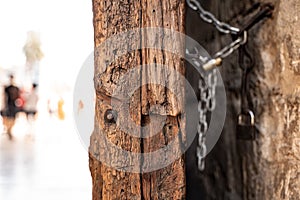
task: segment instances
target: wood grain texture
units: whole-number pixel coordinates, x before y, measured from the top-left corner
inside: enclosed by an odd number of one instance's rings
[[[137,50],[115,59],[112,54],[118,51],[125,51],[131,47],[123,45],[121,46],[116,43],[109,43],[100,49],[98,48],[109,38],[117,34],[130,29],[140,27],[140,1],[111,1],[93,0],[95,47],[95,75],[96,105],[95,127],[94,132],[91,137],[90,154],[90,168],[93,181],[93,200],[112,199],[141,199],[142,195],[141,191],[140,176],[139,174],[118,171],[112,167],[123,166],[126,161],[116,159],[120,155],[113,149],[109,148],[109,143],[103,142],[103,137],[107,138],[110,143],[129,151],[140,152],[140,139],[132,137],[117,129],[116,124],[109,124],[104,121],[104,115],[106,110],[111,108],[111,98],[113,91],[117,86],[118,79],[131,68],[139,66],[140,62],[140,54]],[[138,113],[140,105],[140,93],[135,93],[133,98],[137,101],[134,101],[132,107],[137,110],[133,113]],[[131,117],[138,123],[140,123],[140,115],[136,114]],[[105,59],[113,57],[112,63],[105,63]],[[126,116],[117,116],[124,121],[129,120]],[[104,164],[99,161],[104,159],[108,159],[109,163]],[[133,38],[127,37],[125,43],[130,43]],[[133,163],[137,161],[128,161]],[[108,49],[103,51],[102,49]]]
[[[184,136],[184,126],[180,127],[178,120],[184,124],[184,118],[180,118],[180,114],[184,115],[184,80],[180,81],[180,77],[176,76],[176,74],[170,75],[167,70],[146,67],[142,69],[142,114],[146,116],[152,115],[152,121],[161,121],[157,119],[161,116],[166,116],[166,122],[162,130],[154,136],[143,140],[143,148],[144,152],[151,152],[163,147],[173,140],[179,137],[178,133],[181,127]],[[148,200],[153,199],[185,199],[185,171],[183,157],[167,167],[151,173],[144,173],[142,176],[143,192],[144,198]],[[183,24],[185,9],[185,1],[179,0],[164,0],[162,1],[146,1],[142,6],[143,27],[163,27],[184,33],[184,22]],[[142,49],[143,65],[152,63],[156,63],[176,70],[179,74],[184,75],[184,62],[179,56],[159,49]],[[150,163],[159,161],[164,163],[164,160],[169,159],[172,155],[176,155],[176,152],[173,152],[168,158],[167,154],[160,157],[154,157],[148,160],[144,160],[143,167],[147,167]],[[165,43],[165,34],[156,35],[158,46],[163,48],[171,43]],[[163,80],[163,86],[155,84],[144,84],[156,79]],[[172,41],[174,44],[179,43],[184,51],[184,41]],[[177,145],[178,149],[173,150],[177,152],[180,147],[180,142],[178,139]],[[147,45],[148,40],[143,40],[143,45]],[[156,106],[160,109],[150,109]],[[169,90],[166,88],[172,88],[172,92]]]
[[[140,66],[149,64],[166,65],[176,70],[181,74],[184,74],[184,63],[180,57],[160,50],[130,50],[135,49],[147,41],[146,36],[131,32],[124,37],[116,37],[121,42],[107,42],[107,39],[114,37],[122,32],[144,27],[163,27],[184,33],[184,0],[166,0],[160,1],[138,0],[105,1],[99,0],[93,0],[95,40],[95,74],[94,78],[96,94],[96,105],[95,128],[91,138],[89,153],[90,159],[90,169],[93,180],[93,200],[112,199],[185,199],[185,185],[184,164],[182,156],[165,168],[150,173],[131,173],[124,171],[121,166],[133,166],[141,172],[149,166],[150,162],[157,162],[161,157],[152,157],[148,159],[132,157],[121,159],[122,153],[110,147],[110,143],[126,151],[138,153],[151,152],[163,147],[175,139],[179,148],[182,141],[176,138],[181,137],[185,132],[184,103],[184,84],[177,78],[161,71],[150,71]],[[128,101],[129,111],[128,115],[118,114],[117,123],[108,123],[104,120],[106,111],[112,108],[112,101],[122,109],[122,97],[113,95],[117,88],[121,88],[125,90],[129,88],[135,88]],[[160,131],[156,132],[150,128],[155,136],[144,139],[130,135],[130,133],[141,137],[143,128],[136,129],[163,118],[165,122]],[[149,80],[160,79],[168,87],[171,83],[175,92],[169,92],[167,88],[157,85],[147,84]],[[136,74],[134,81],[121,79],[133,68]],[[157,46],[163,48],[165,44],[163,35],[158,35]],[[148,110],[156,106],[155,112]],[[99,160],[106,160],[106,164]],[[185,44],[182,43],[182,52]]]

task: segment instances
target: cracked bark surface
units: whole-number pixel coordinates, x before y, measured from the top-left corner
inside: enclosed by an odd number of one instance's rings
[[[116,43],[109,43],[104,47],[112,51],[103,51],[97,48],[109,39],[123,32],[137,28],[150,27],[163,27],[184,33],[184,19],[185,9],[183,0],[173,0],[153,1],[145,0],[111,1],[93,0],[95,40],[95,75],[96,105],[95,128],[91,137],[90,152],[90,167],[93,183],[93,200],[108,199],[185,199],[185,185],[184,162],[182,157],[165,168],[153,172],[143,173],[133,173],[115,170],[118,166],[135,165],[141,171],[149,166],[150,162],[165,162],[159,157],[150,157],[150,159],[136,158],[118,159],[121,153],[109,147],[109,142],[129,152],[143,153],[152,152],[166,145],[172,140],[178,136],[178,132],[184,133],[185,124],[183,104],[184,95],[183,84],[176,76],[172,77],[166,70],[140,66],[150,64],[169,66],[184,75],[184,63],[182,59],[170,53],[160,50],[146,49],[130,51],[135,46],[146,45],[147,41],[142,33],[129,33],[123,38],[119,38],[123,45]],[[115,100],[117,102],[123,100],[114,97],[114,92],[117,87],[128,88],[136,88],[132,93],[128,101],[129,113],[125,115],[119,115],[116,123],[106,123],[104,117],[106,110],[111,109],[111,102]],[[155,136],[143,139],[129,135],[131,131],[141,136],[145,130],[137,127],[146,126],[150,123],[155,124],[147,130]],[[135,80],[123,80],[122,78],[133,68],[136,73]],[[165,47],[164,35],[157,35],[156,45]],[[162,119],[166,120],[164,125],[156,134],[155,122]],[[167,87],[155,84],[147,84],[151,79],[163,81]],[[166,89],[170,84],[177,94]],[[108,159],[108,163],[99,162],[103,159]],[[120,124],[126,126],[126,130],[120,128]],[[107,63],[112,57],[113,63]],[[109,139],[104,143],[104,137]],[[180,146],[179,142],[175,145]]]

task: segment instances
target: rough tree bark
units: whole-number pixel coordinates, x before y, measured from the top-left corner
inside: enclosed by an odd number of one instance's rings
[[[300,59],[299,55],[300,43],[300,2],[296,0],[281,1],[270,0],[261,2],[272,2],[275,6],[273,18],[258,25],[250,31],[248,48],[255,60],[255,67],[250,76],[250,86],[251,106],[256,115],[256,127],[259,137],[254,141],[236,141],[235,136],[235,129],[236,117],[239,112],[240,97],[239,93],[241,74],[238,66],[237,53],[234,54],[224,62],[221,71],[227,91],[227,117],[221,138],[207,159],[207,167],[204,173],[187,173],[187,199],[234,199],[299,199],[300,195],[300,91]],[[219,18],[232,24],[239,24],[246,9],[251,7],[256,1],[251,0],[241,1],[230,0],[222,1],[215,0],[211,1],[201,1],[205,8],[212,11]],[[219,49],[219,44],[225,45],[229,39],[223,39],[207,25],[201,24],[201,31],[187,21],[187,33],[197,33],[196,38],[212,53]],[[189,11],[187,17],[188,21],[201,22],[195,14]],[[188,158],[187,167],[190,171],[195,171],[194,159]],[[187,154],[192,155],[192,149]]]
[[[115,167],[121,165],[129,160],[118,160],[119,153],[109,147],[103,140],[103,135],[112,143],[121,148],[130,152],[151,152],[167,144],[172,138],[176,137],[179,130],[185,123],[180,116],[183,112],[183,104],[184,92],[181,85],[175,77],[169,77],[163,70],[159,72],[153,71],[149,68],[139,66],[153,63],[170,66],[184,75],[184,62],[179,58],[169,53],[159,50],[146,49],[129,51],[132,47],[128,45],[113,44],[107,47],[115,53],[127,52],[123,55],[115,56],[113,63],[105,64],[101,60],[111,56],[108,52],[98,52],[97,48],[107,39],[119,33],[137,28],[150,27],[163,27],[184,33],[183,23],[185,11],[184,0],[164,0],[160,1],[142,0],[125,0],[115,1],[93,0],[95,40],[95,76],[96,106],[95,129],[91,137],[90,152],[90,166],[93,182],[93,200],[108,199],[185,199],[185,182],[183,157],[177,160],[166,168],[147,173],[132,173],[124,171],[118,171]],[[118,115],[117,123],[108,123],[104,120],[106,111],[110,109],[113,92],[122,76],[131,69],[137,69],[139,76],[139,84],[144,86],[136,90],[130,98],[130,115]],[[166,116],[166,123],[160,132],[153,137],[144,139],[132,136],[125,131],[119,129],[118,123],[128,124],[133,123],[138,126],[145,126],[151,120]],[[156,85],[143,85],[150,79],[159,79],[167,85],[172,83],[179,93],[175,97],[166,88]],[[126,44],[134,43],[143,45],[147,42],[142,35],[137,36],[130,33],[124,39]],[[157,45],[162,47],[165,45],[163,35],[157,37]],[[149,164],[142,158],[138,160],[141,170]],[[153,106],[163,107],[164,112],[160,112],[161,109],[148,110]],[[104,157],[111,161],[108,165],[100,162]],[[130,80],[124,83],[124,87],[130,87]],[[136,161],[129,161],[129,165],[136,165]],[[142,128],[138,134],[142,135]],[[127,127],[129,131],[133,127]],[[161,158],[153,158],[154,161]]]

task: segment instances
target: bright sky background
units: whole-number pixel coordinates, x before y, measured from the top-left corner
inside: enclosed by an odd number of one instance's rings
[[[26,41],[28,31],[36,31],[40,33],[42,45],[42,50],[45,56],[40,64],[40,83],[55,84],[65,83],[72,85],[82,64],[88,56],[93,50],[92,0],[1,0],[0,5],[0,68],[9,69],[15,67],[24,67],[25,61],[26,60],[22,49]]]

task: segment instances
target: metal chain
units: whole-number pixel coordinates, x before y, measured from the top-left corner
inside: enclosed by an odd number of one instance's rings
[[[218,31],[222,32],[223,33],[235,35],[241,35],[235,40],[233,42],[226,46],[218,52],[213,56],[213,59],[209,60],[205,63],[202,66],[204,70],[210,70],[216,67],[217,66],[221,65],[222,59],[223,59],[231,54],[242,45],[246,43],[247,41],[247,32],[243,30],[242,35],[239,28],[231,26],[228,24],[224,22],[219,21],[213,14],[203,9],[201,5],[198,0],[186,0],[188,6],[195,11],[197,11],[202,19],[206,22],[214,25]],[[196,51],[198,59],[200,58],[200,55]],[[199,65],[199,62],[195,61],[194,62],[195,64]],[[194,56],[196,55],[189,54],[187,55]]]
[[[247,31],[244,31],[242,35],[238,37],[238,38],[228,45],[226,46],[215,54],[212,59],[209,60],[207,57],[204,57],[200,54],[198,49],[196,48],[194,48],[195,53],[190,52],[187,48],[186,50],[186,55],[192,60],[194,64],[198,67],[202,66],[203,69],[207,71],[213,69],[221,64],[222,60],[230,55],[241,46],[245,44],[247,41]]]
[[[217,58],[221,58],[223,59],[230,55],[241,46],[245,44],[247,41],[247,33],[248,32],[244,31],[242,36],[239,37],[227,46],[226,46],[218,52],[212,57]]]
[[[208,127],[206,116],[208,111],[213,111],[216,106],[216,99],[217,73],[217,69],[214,67],[221,65],[223,59],[231,54],[236,50],[247,42],[247,30],[264,17],[269,16],[272,11],[274,7],[268,4],[259,12],[255,15],[253,19],[248,22],[241,30],[228,24],[224,22],[219,21],[213,14],[203,9],[201,5],[198,0],[186,0],[188,6],[195,11],[197,11],[202,19],[206,22],[214,25],[218,31],[235,36],[236,39],[215,54],[212,59],[200,55],[199,50],[195,47],[195,54],[186,49],[186,54],[196,66],[201,67],[208,72],[199,81],[199,87],[200,95],[198,105],[199,117],[199,121],[197,129],[198,135],[197,157],[198,159],[198,170],[203,171],[205,167],[205,158],[207,153],[206,138]]]
[[[198,144],[196,153],[197,155],[198,163],[197,161],[199,171],[203,171],[205,167],[205,159],[207,152],[206,139],[206,135],[208,128],[207,118],[206,117],[208,112],[210,112],[214,110],[216,106],[216,100],[215,93],[216,95],[217,75],[217,71],[218,70],[214,69],[210,71],[199,80],[199,91],[200,93],[198,105],[199,121],[197,129],[198,135]],[[219,31],[225,33],[237,34],[240,30],[216,19],[214,15],[209,12],[205,11],[197,0],[187,0],[187,4],[194,10],[199,12],[201,18],[205,21],[209,23],[214,24]],[[187,56],[189,56],[194,64],[199,67],[202,66],[206,70],[210,69],[216,65],[216,59],[209,60],[207,57],[203,57],[199,52],[198,48],[194,48],[195,53],[191,53],[187,48],[186,52]],[[244,40],[240,37],[229,45],[224,48],[215,55],[214,58],[224,58],[231,54],[234,50],[238,48]]]
[[[215,109],[216,105],[216,94],[217,78],[217,69],[213,69],[208,75],[208,90],[210,94],[210,95],[207,101],[207,107],[209,111],[213,111]]]
[[[206,140],[206,136],[208,128],[207,118],[206,117],[208,112],[212,112],[216,106],[216,97],[217,75],[217,69],[214,68],[216,65],[221,64],[221,60],[229,55],[247,40],[245,31],[244,37],[239,37],[229,45],[225,47],[220,51],[216,53],[212,60],[208,60],[210,59],[199,54],[199,50],[195,47],[195,53],[191,53],[187,48],[186,52],[187,56],[191,58],[192,62],[198,67],[202,66],[204,70],[211,70],[199,80],[199,91],[200,93],[198,105],[199,121],[197,129],[198,135],[198,144],[196,153],[197,155],[198,163],[197,161],[199,171],[203,171],[205,167],[205,159],[207,152]],[[230,26],[229,24],[219,21],[214,15],[209,12],[204,10],[201,5],[197,0],[187,0],[187,4],[194,10],[199,12],[200,16],[205,22],[213,24],[220,32],[225,33],[238,34],[240,30],[238,28]]]
[[[230,34],[228,33],[234,34],[238,34],[240,31],[240,29],[236,27],[231,26],[228,24],[224,22],[219,21],[213,14],[203,9],[200,3],[196,0],[187,0],[187,5],[192,9],[195,11],[197,11],[202,19],[206,22],[214,25],[217,29],[219,31],[223,33]]]
[[[187,58],[191,60],[191,62],[199,68],[201,68],[203,65],[204,64],[208,62],[209,60],[209,58],[205,56],[201,55],[201,54],[197,48],[195,47],[193,48],[194,52],[192,52],[188,49],[186,49],[186,54]]]
[[[207,81],[206,82],[206,77],[202,77],[204,78],[199,79],[199,89],[200,93],[198,105],[199,119],[198,128],[197,126],[198,138],[198,144],[196,154],[197,154],[198,164],[198,170],[203,171],[205,167],[205,159],[207,151],[206,142],[206,134],[208,127],[206,117],[208,109],[207,108],[207,102],[208,90],[208,86],[206,85]]]
[[[198,105],[199,119],[198,128],[197,126],[198,138],[197,154],[198,164],[198,170],[203,171],[205,167],[205,158],[207,153],[206,138],[206,134],[208,129],[208,125],[206,117],[207,116],[207,112],[210,111],[210,112],[214,110],[216,106],[216,100],[215,93],[216,95],[217,77],[217,69],[212,69],[214,70],[210,71],[208,75],[203,77],[199,79],[199,89],[200,93]]]
[[[244,31],[242,36],[240,36],[235,40],[233,42],[226,46],[215,54],[212,59],[202,65],[203,69],[207,71],[213,69],[218,66],[221,65],[223,59],[229,56],[230,55],[241,46],[245,44],[247,41],[247,33],[248,32]]]

